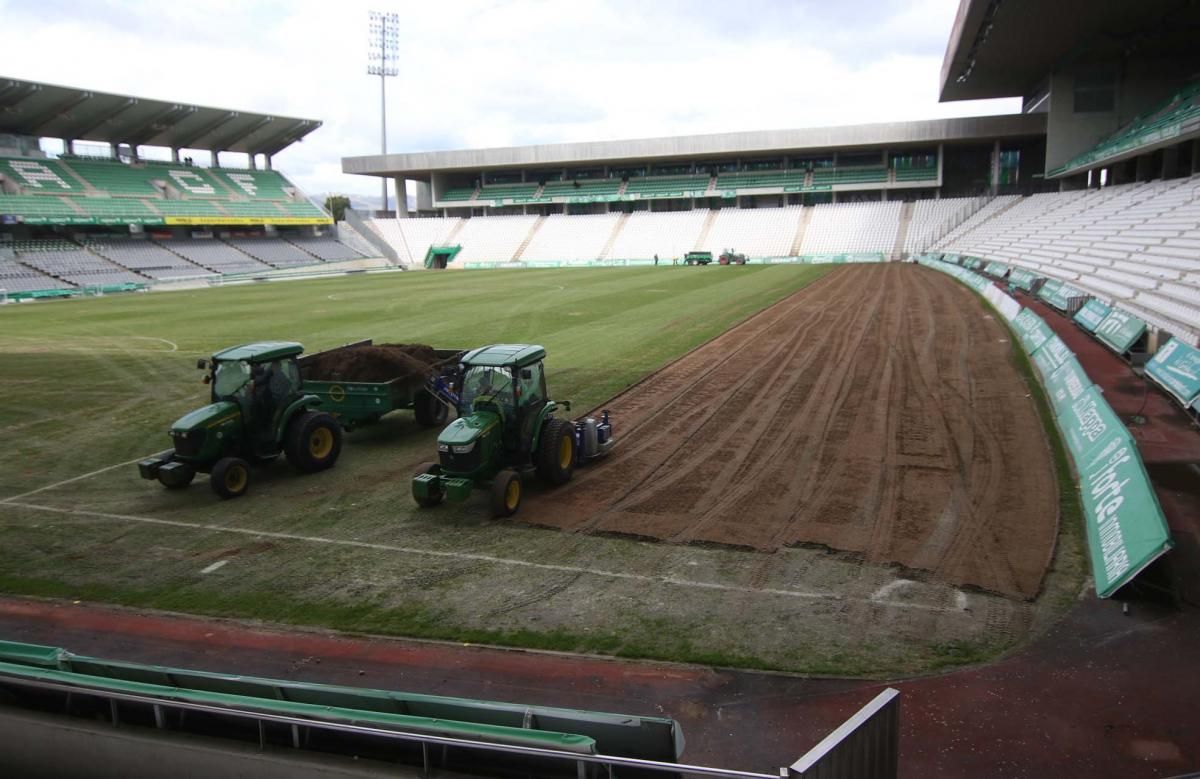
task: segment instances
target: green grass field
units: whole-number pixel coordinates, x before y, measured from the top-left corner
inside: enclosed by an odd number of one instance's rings
[[[995,657],[1063,609],[973,593],[969,612],[927,607],[956,598],[954,588],[934,582],[908,582],[905,598],[882,617],[871,594],[895,579],[896,571],[817,548],[791,548],[769,555],[735,549],[666,544],[558,532],[489,518],[485,496],[423,512],[412,503],[408,483],[415,464],[433,457],[436,432],[419,428],[406,411],[350,435],[336,468],[300,477],[281,461],[258,469],[248,496],[219,502],[201,475],[188,491],[170,492],[139,478],[133,460],[168,447],[167,427],[175,418],[208,400],[195,360],[225,346],[260,339],[298,339],[312,352],[363,338],[467,348],[495,341],[544,343],[551,395],[588,409],[737,322],[831,272],[855,273],[835,266],[755,266],[389,274],[0,306],[0,540],[0,591],[357,632],[839,675],[897,676]],[[1063,570],[1051,571],[1048,591],[1077,592],[1077,567],[1069,558]],[[554,500],[535,486],[529,500]]]

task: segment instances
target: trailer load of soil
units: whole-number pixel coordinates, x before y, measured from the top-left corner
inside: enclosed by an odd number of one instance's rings
[[[434,374],[438,358],[434,348],[423,344],[380,344],[347,347],[313,355],[301,362],[302,376],[306,379],[324,381],[364,382],[379,383],[397,379],[426,378]]]

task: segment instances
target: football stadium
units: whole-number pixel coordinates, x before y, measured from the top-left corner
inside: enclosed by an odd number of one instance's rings
[[[1019,113],[836,125],[636,138],[382,152],[350,147],[332,164],[384,195],[382,207],[350,207],[303,188],[278,163],[329,121],[94,89],[0,76],[0,763],[17,776],[314,776],[655,777],[1185,776],[1200,769],[1200,681],[1200,178],[1200,5],[1186,0],[960,0],[936,84],[940,103],[1019,97]],[[396,15],[371,15],[382,49]]]

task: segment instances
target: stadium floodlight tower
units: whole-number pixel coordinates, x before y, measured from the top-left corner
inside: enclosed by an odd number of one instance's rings
[[[387,151],[386,120],[386,77],[398,75],[399,43],[399,21],[398,14],[375,11],[369,11],[368,56],[367,74],[380,76],[381,92],[381,154],[386,155]],[[387,178],[382,179],[382,192],[383,210],[388,210]]]

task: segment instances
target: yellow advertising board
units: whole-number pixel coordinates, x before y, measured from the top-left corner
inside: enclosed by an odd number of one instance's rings
[[[265,224],[287,226],[332,224],[333,220],[329,217],[288,217],[284,216],[248,217],[216,216],[199,216],[195,217],[177,216],[166,216],[162,219],[167,226],[253,226]]]

